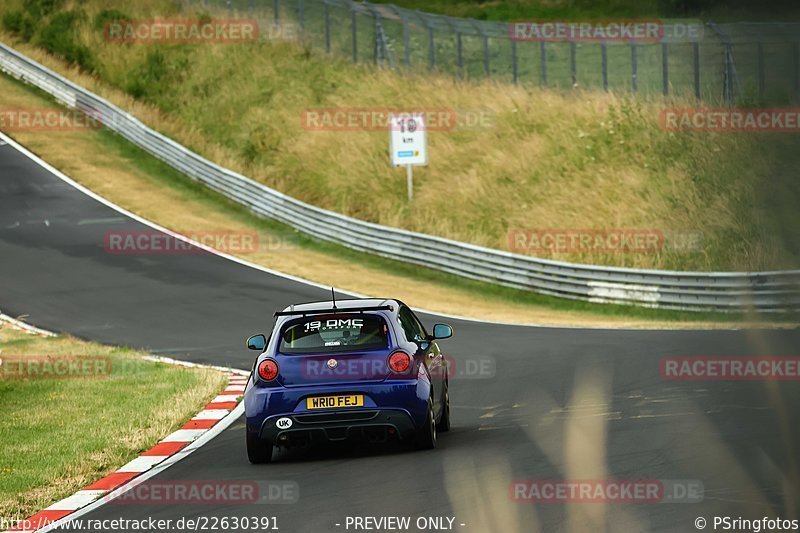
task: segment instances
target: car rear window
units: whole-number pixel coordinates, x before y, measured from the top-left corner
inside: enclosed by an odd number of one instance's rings
[[[281,333],[279,351],[288,354],[319,353],[335,353],[349,351],[358,351],[379,349],[388,347],[387,327],[383,318],[377,315],[355,314],[347,315],[330,315],[305,317],[288,322],[283,328]]]

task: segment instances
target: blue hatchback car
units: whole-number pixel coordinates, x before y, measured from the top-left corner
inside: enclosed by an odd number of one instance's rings
[[[449,364],[435,341],[452,336],[452,327],[437,323],[430,334],[408,306],[394,299],[349,299],[297,304],[277,313],[271,336],[255,335],[246,340],[248,348],[262,352],[256,360],[244,394],[247,452],[251,464],[271,462],[274,447],[289,447],[308,444],[314,441],[338,441],[352,439],[382,441],[394,438],[411,443],[422,450],[436,447],[437,431],[447,431],[451,427],[448,387]]]

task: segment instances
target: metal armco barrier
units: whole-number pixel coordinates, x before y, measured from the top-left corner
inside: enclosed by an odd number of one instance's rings
[[[95,117],[107,127],[184,174],[262,215],[282,222],[300,231],[357,250],[400,261],[417,264],[464,277],[559,297],[601,303],[614,303],[666,309],[735,311],[754,310],[765,312],[800,310],[800,270],[746,273],[739,272],[721,273],[661,271],[587,265],[539,259],[361,221],[304,203],[213,163],[145,125],[129,114],[91,92],[80,87],[0,42],[0,70],[29,83],[50,94],[66,106],[80,110]]]

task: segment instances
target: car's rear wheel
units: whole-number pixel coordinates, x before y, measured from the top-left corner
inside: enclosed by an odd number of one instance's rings
[[[248,460],[253,464],[262,464],[271,462],[273,450],[273,446],[271,442],[260,438],[256,435],[246,430],[247,450]]]
[[[417,433],[416,444],[418,449],[433,449],[436,447],[437,439],[437,434],[432,402],[429,399],[428,406],[428,413],[423,427],[419,429]]]
[[[439,432],[445,432],[449,431],[451,426],[450,415],[449,384],[445,381],[444,389],[442,410],[439,421],[436,425],[436,430]]]

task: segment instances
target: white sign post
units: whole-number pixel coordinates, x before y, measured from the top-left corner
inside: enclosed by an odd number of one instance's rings
[[[389,115],[391,164],[395,166],[406,165],[407,172],[408,201],[411,202],[413,198],[413,175],[412,166],[417,165],[427,165],[426,127],[423,114],[404,113],[395,115]]]

